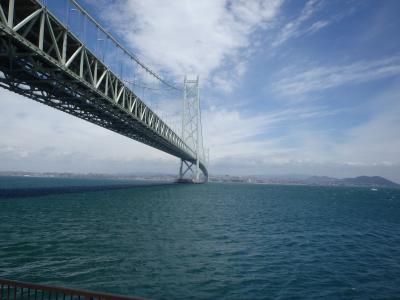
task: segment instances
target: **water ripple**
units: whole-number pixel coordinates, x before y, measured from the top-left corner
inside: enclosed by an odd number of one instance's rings
[[[116,190],[51,195],[32,198],[4,199],[0,201],[0,277],[148,297],[156,299],[273,299],[315,298],[341,299],[396,298],[400,293],[400,190],[383,190],[373,194],[363,189],[213,184],[195,186],[161,186]]]

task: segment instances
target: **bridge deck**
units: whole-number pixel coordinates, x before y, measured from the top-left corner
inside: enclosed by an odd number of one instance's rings
[[[190,162],[196,161],[194,151],[187,146],[175,132],[171,129],[132,91],[78,39],[37,0],[1,0],[0,5],[0,86],[37,101],[91,122]],[[207,177],[207,170],[202,160],[199,166]]]

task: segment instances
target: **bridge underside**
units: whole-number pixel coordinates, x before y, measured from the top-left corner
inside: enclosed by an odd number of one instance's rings
[[[10,37],[5,35],[0,35],[0,86],[7,89],[30,98],[39,102],[68,113],[151,146],[173,155],[186,157],[184,153],[172,147],[159,136],[155,134],[139,121],[128,114],[124,113],[120,108],[113,105],[86,87],[84,83],[68,76],[61,70],[49,63],[41,56],[36,53],[30,51],[27,47]],[[190,156],[185,158],[190,160]]]
[[[75,48],[64,50],[62,60],[58,52],[59,60],[55,59],[56,53],[55,48],[61,47],[55,39],[54,34],[57,29],[61,37],[65,28],[55,29],[50,27],[58,25],[57,21],[46,16],[48,25],[47,36],[44,30],[36,27],[44,25],[38,21],[22,36],[10,25],[0,21],[0,86],[9,90],[88,121],[148,145],[192,163],[196,160],[191,152],[187,151],[187,147],[148,107],[121,83],[111,72],[94,57],[74,40],[74,36],[68,36],[72,46],[75,41]],[[71,62],[74,55],[81,58],[67,66],[66,60],[69,54]],[[23,0],[18,2],[32,6],[35,1]],[[207,178],[207,169],[202,163],[201,168]],[[41,44],[41,48],[32,42],[38,40]],[[81,71],[86,63],[89,71]],[[18,16],[18,5],[15,9],[15,15]],[[2,9],[2,20],[6,18]],[[14,23],[23,21],[22,17]],[[81,55],[75,55],[81,49]],[[27,9],[22,6],[21,11]],[[109,95],[114,94],[114,99]],[[28,13],[32,13],[32,7]]]

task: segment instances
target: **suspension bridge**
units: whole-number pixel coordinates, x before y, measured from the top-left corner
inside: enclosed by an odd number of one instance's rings
[[[170,154],[180,159],[179,181],[199,183],[208,181],[208,156],[205,151],[203,145],[198,77],[185,77],[182,86],[169,82],[148,67],[96,21],[76,0],[51,1],[31,0],[0,0],[0,86],[39,102],[103,127]],[[175,113],[169,122],[161,106],[168,106],[168,102],[182,97],[181,113],[178,119]],[[180,126],[176,126],[179,119]]]

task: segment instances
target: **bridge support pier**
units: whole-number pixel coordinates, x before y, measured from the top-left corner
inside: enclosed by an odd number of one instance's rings
[[[192,168],[192,167],[194,164],[190,162],[184,161],[186,160],[181,160],[179,174],[179,179],[183,179],[187,172],[190,171],[194,172]]]
[[[179,181],[189,181],[183,178],[190,170],[192,176],[190,182],[197,183],[204,182],[201,177],[201,172],[202,172],[200,164],[204,167],[205,159],[203,145],[202,129],[201,122],[200,97],[199,94],[199,76],[189,79],[185,76],[184,80],[182,118],[182,133],[181,138],[193,151],[194,160],[188,161],[181,159],[179,174]],[[204,175],[205,179],[207,176],[205,173]]]
[[[196,161],[192,162],[184,160],[181,159],[180,163],[178,179],[177,182],[180,183],[203,183],[207,182],[208,178],[207,175],[201,176],[201,171],[199,167],[197,167],[197,163]]]
[[[181,159],[180,164],[179,172],[178,183],[192,183],[194,179],[186,177],[185,179],[185,174],[186,176],[188,172],[194,173],[193,166],[194,164],[191,162],[186,161]]]

